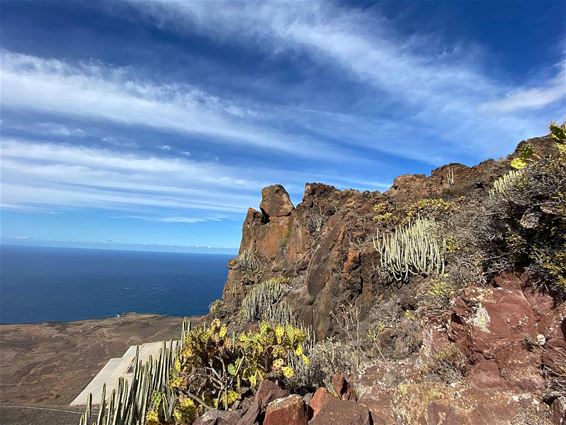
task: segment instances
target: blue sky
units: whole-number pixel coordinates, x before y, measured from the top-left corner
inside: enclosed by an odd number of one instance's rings
[[[549,120],[564,120],[566,109],[566,3],[562,1],[451,1],[325,2],[3,1],[1,5],[1,90],[2,240],[6,243],[49,243],[103,246],[206,246],[232,248],[239,246],[241,226],[247,208],[258,206],[263,185],[283,183],[296,203],[300,201],[305,183],[315,181],[364,190],[386,190],[397,174],[423,172],[448,162],[474,163],[508,154],[519,140],[544,134]]]

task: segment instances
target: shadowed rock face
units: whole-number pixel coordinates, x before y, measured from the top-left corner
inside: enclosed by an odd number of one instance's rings
[[[399,176],[386,193],[351,190],[340,190],[328,185],[317,183],[306,183],[302,202],[294,208],[285,189],[280,184],[263,188],[260,211],[250,208],[243,224],[240,251],[252,251],[259,260],[260,269],[251,276],[243,274],[237,267],[231,267],[223,296],[228,315],[237,309],[241,300],[253,285],[271,277],[282,276],[290,278],[292,290],[288,300],[300,319],[314,328],[318,337],[332,335],[333,327],[329,314],[338,305],[354,302],[361,308],[362,314],[367,311],[381,290],[375,283],[375,268],[378,258],[370,242],[376,230],[373,207],[379,202],[386,201],[397,206],[406,206],[420,199],[430,197],[456,198],[461,196],[472,197],[485,196],[492,182],[507,171],[509,162],[516,154],[512,154],[508,159],[499,161],[489,160],[472,167],[459,164],[450,164],[433,170],[429,177],[421,174]],[[539,151],[543,152],[549,144],[548,137],[528,140]]]
[[[364,280],[370,283],[371,263],[374,253],[369,251],[363,256],[355,245],[357,240],[366,237],[369,231],[359,224],[365,221],[371,223],[374,205],[383,195],[377,192],[340,191],[331,186],[315,183],[306,185],[303,201],[294,209],[285,190],[279,186],[272,186],[263,190],[262,213],[250,208],[244,222],[240,252],[251,251],[257,256],[261,265],[259,270],[252,276],[245,275],[236,268],[230,270],[223,297],[225,304],[236,308],[251,286],[271,277],[282,276],[290,278],[293,288],[289,299],[298,315],[304,322],[314,325],[318,335],[327,335],[331,327],[328,315],[335,306],[341,303],[353,301],[361,295],[364,289]]]

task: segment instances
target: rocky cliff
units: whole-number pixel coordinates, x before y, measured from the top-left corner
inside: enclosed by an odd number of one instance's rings
[[[242,227],[242,237],[239,254],[252,253],[259,265],[252,275],[241,271],[237,258],[230,262],[228,279],[222,296],[226,305],[235,307],[253,285],[272,277],[284,276],[290,279],[293,290],[288,296],[299,318],[305,323],[314,327],[319,338],[332,334],[332,325],[329,314],[339,305],[355,302],[365,313],[374,303],[375,298],[385,289],[375,274],[379,256],[370,242],[379,224],[374,220],[376,204],[387,204],[391,210],[400,210],[422,199],[437,198],[452,200],[465,196],[469,201],[486,196],[494,181],[506,172],[515,154],[502,161],[488,160],[473,167],[457,164],[449,164],[433,170],[429,177],[423,174],[398,176],[386,193],[351,190],[341,190],[321,183],[306,183],[302,202],[294,207],[285,189],[279,184],[262,189],[262,200],[258,211],[250,207]],[[540,151],[551,144],[547,138],[537,138],[528,141]]]
[[[536,195],[503,212],[491,193],[495,181],[510,172],[513,159],[557,157],[555,140],[548,136],[522,142],[514,153],[499,161],[489,160],[472,167],[453,163],[433,170],[431,175],[405,175],[398,177],[385,193],[338,189],[321,183],[307,183],[302,202],[294,207],[285,189],[278,184],[264,188],[259,210],[250,208],[243,224],[239,256],[229,262],[229,273],[222,300],[213,314],[231,320],[240,314],[243,299],[257,286],[272,278],[285,279],[287,290],[283,296],[297,321],[314,329],[318,341],[334,336],[360,355],[359,367],[338,371],[348,374],[357,392],[358,403],[370,409],[373,423],[482,424],[563,424],[566,406],[564,379],[555,377],[566,372],[566,305],[560,287],[547,284],[544,275],[563,279],[564,225],[564,178],[549,183],[551,195]],[[398,226],[426,213],[436,219],[446,237],[446,271],[437,277],[414,273],[406,282],[395,281],[384,275],[374,240],[377,232],[393,233]],[[554,247],[551,253],[524,249],[515,255],[511,248],[520,243]],[[555,260],[539,274],[533,259],[538,254]],[[553,226],[549,236],[539,237],[544,226]],[[559,173],[564,172],[563,155],[556,166]],[[517,213],[517,223],[509,221]],[[493,215],[502,218],[494,224]]]

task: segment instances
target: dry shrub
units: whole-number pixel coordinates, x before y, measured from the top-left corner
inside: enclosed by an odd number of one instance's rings
[[[425,363],[422,369],[427,378],[433,380],[448,384],[459,382],[463,379],[466,366],[467,363],[464,354],[459,350],[457,346],[453,344],[449,344],[441,350],[435,351]]]
[[[419,324],[413,311],[409,309],[405,310],[402,306],[399,297],[392,296],[381,302],[377,302],[369,313],[368,318],[363,327],[365,330],[364,339],[362,340],[365,351],[370,355],[375,357],[377,356],[383,360],[398,360],[407,358],[414,353],[418,352],[422,344],[422,338]]]
[[[558,397],[566,397],[566,348],[560,347],[551,347],[544,350],[552,350],[551,354],[554,359],[552,365],[548,364],[543,365],[543,370],[547,383],[546,399],[554,399]]]
[[[534,407],[520,409],[518,413],[512,418],[510,424],[513,425],[553,425],[554,423],[550,418],[548,412],[543,413],[540,406],[532,406]]]
[[[332,377],[337,371],[353,377],[357,377],[363,372],[363,368],[365,357],[360,352],[353,348],[349,342],[345,341],[339,341],[332,337],[315,344],[310,355],[311,364],[310,368],[312,373],[311,382],[316,385],[323,385],[329,388],[332,388]]]
[[[418,298],[418,305],[422,314],[427,318],[442,317],[448,310],[451,301],[455,295],[457,288],[448,274],[444,274],[430,279],[422,286]]]
[[[316,343],[312,348],[309,355],[311,362],[309,370],[311,374],[311,383],[315,385],[323,385],[331,387],[333,375],[338,371],[354,377],[363,372],[363,364],[368,360],[367,345],[367,340],[362,330],[362,324],[360,320],[360,309],[353,304],[347,304],[338,307],[330,313],[336,325],[337,335]]]
[[[485,242],[478,234],[478,228],[485,224],[486,220],[482,219],[484,206],[481,199],[469,199],[461,202],[462,208],[455,209],[452,214],[445,216],[439,223],[439,231],[445,235],[446,245],[445,255],[447,263],[445,269],[444,279],[455,288],[462,288],[474,283],[485,283],[482,267],[485,260],[484,249]]]

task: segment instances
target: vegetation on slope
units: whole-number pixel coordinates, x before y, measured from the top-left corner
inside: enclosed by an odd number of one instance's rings
[[[132,386],[131,397],[119,397],[123,406],[135,400],[146,400],[145,404],[120,409],[143,413],[121,414],[116,422],[105,422],[112,414],[102,414],[102,423],[189,424],[208,409],[237,410],[256,391],[261,380],[267,378],[294,392],[304,393],[324,384],[330,388],[333,374],[338,370],[356,380],[372,368],[397,371],[392,383],[374,382],[387,390],[395,405],[391,414],[400,423],[415,424],[431,402],[454,392],[465,379],[473,361],[455,340],[440,345],[430,340],[434,329],[446,329],[455,301],[474,285],[485,285],[504,272],[523,273],[533,289],[550,295],[556,304],[564,303],[566,294],[566,125],[551,124],[552,144],[546,154],[538,153],[528,144],[523,144],[508,164],[508,170],[477,196],[444,196],[425,198],[402,204],[386,199],[374,205],[375,217],[371,234],[365,222],[358,227],[369,237],[351,243],[353,251],[373,246],[377,260],[374,278],[383,290],[365,311],[353,300],[332,310],[333,335],[315,343],[310,329],[303,326],[291,300],[297,285],[288,278],[249,279],[260,272],[261,262],[252,250],[244,250],[237,261],[246,291],[228,317],[225,302],[216,302],[211,310],[209,325],[186,331],[182,343],[166,363],[167,387],[157,386],[147,397],[147,384]],[[544,363],[543,370],[547,385],[546,402],[566,396],[566,375],[562,361]],[[473,324],[486,329],[489,319],[481,304],[465,305],[473,314]],[[545,347],[539,336],[525,335],[525,343],[529,350],[547,353],[552,347]],[[331,231],[331,223],[319,206],[319,214],[325,217],[324,225],[311,232],[311,220],[306,228],[317,237],[324,231]],[[555,347],[558,352],[554,357],[566,360],[566,353]],[[214,317],[222,314],[228,319],[225,323]],[[116,409],[115,404],[107,407],[106,412]],[[82,423],[92,423],[86,415]],[[368,389],[360,382],[358,390]]]

